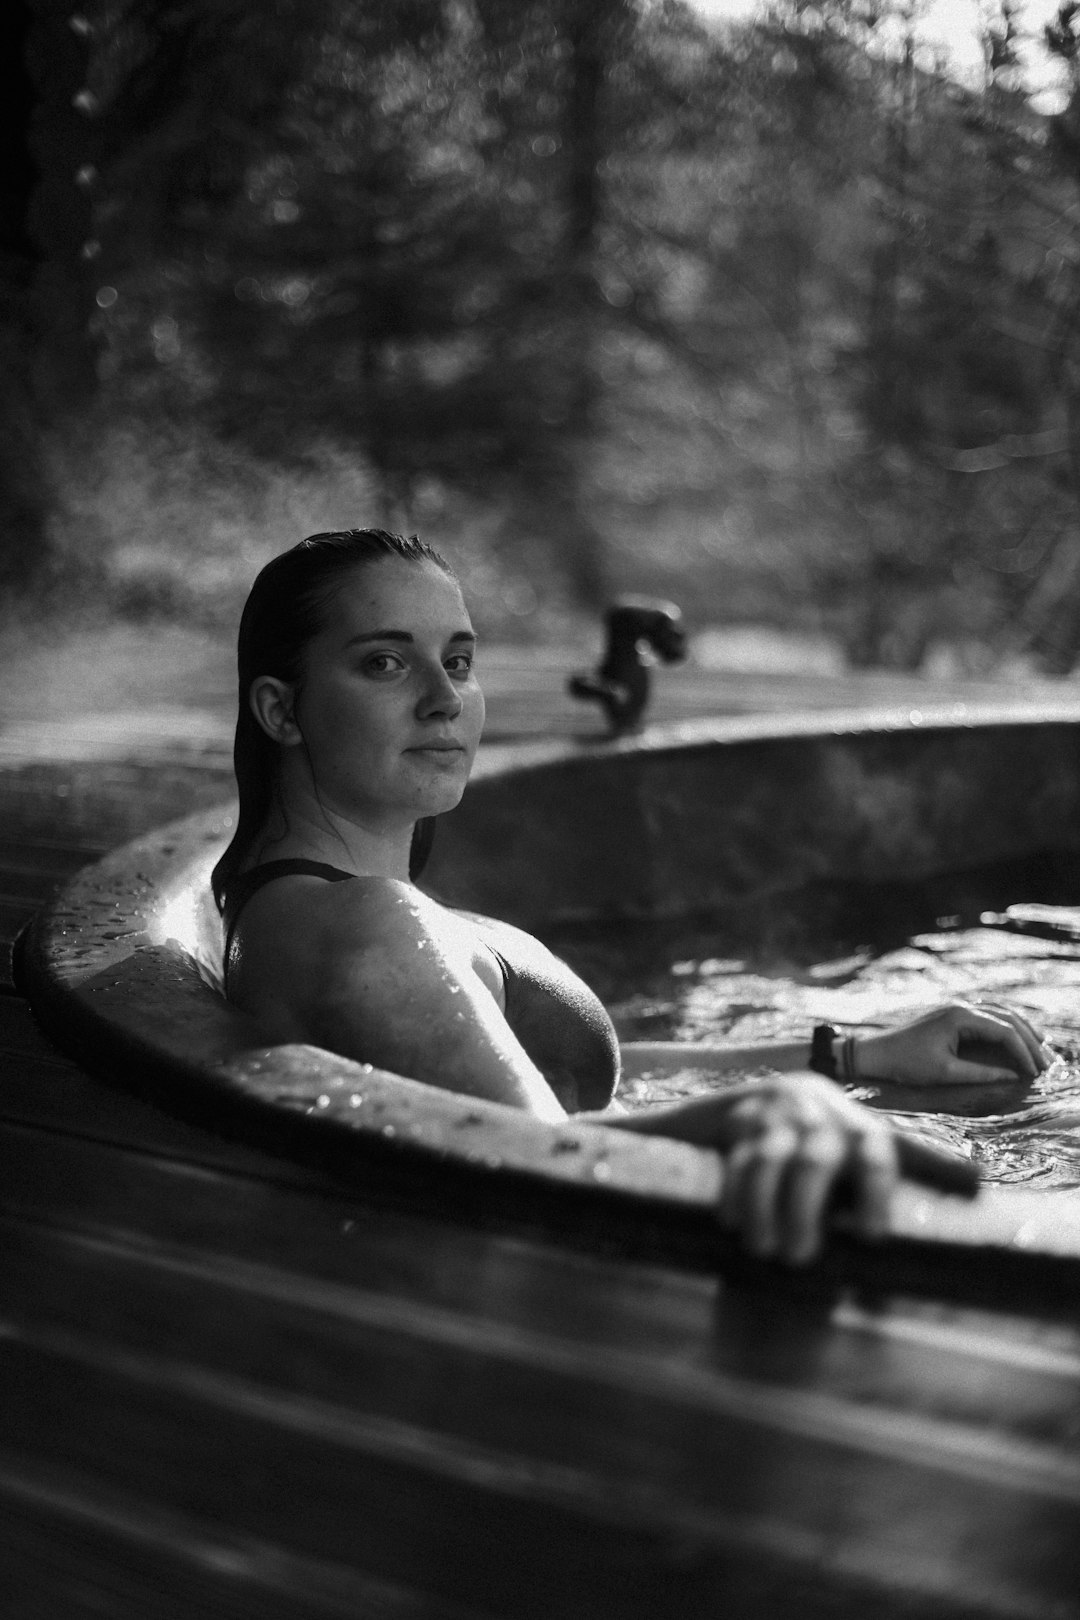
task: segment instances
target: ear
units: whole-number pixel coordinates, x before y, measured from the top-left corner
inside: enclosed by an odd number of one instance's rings
[[[300,744],[303,735],[294,717],[294,691],[290,684],[273,676],[256,677],[248,691],[251,710],[261,728],[274,742],[286,747]]]

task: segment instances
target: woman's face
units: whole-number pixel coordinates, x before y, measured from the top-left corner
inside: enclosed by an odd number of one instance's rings
[[[448,810],[460,801],[484,724],[484,700],[473,670],[475,635],[457,583],[434,564],[389,556],[356,568],[338,588],[324,612],[323,628],[306,649],[303,681],[293,710],[303,735],[323,806],[375,830]]]

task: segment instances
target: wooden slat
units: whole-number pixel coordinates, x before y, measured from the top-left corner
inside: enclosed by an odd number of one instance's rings
[[[1054,1613],[1080,1589],[1076,1501],[1029,1488],[1013,1472],[940,1473],[932,1462],[869,1455],[786,1432],[779,1441],[753,1425],[729,1420],[704,1458],[683,1459],[684,1431],[672,1436],[642,1408],[618,1413],[618,1429],[632,1428],[657,1466],[615,1474],[587,1447],[577,1466],[554,1466],[508,1444],[487,1446],[326,1401],[316,1392],[282,1395],[181,1362],[170,1352],[146,1357],[81,1340],[29,1335],[0,1346],[0,1379],[9,1453],[101,1479],[108,1489],[144,1496],[171,1512],[194,1511],[235,1535],[260,1536],[310,1557],[334,1560],[342,1548],[364,1573],[392,1582],[413,1577],[420,1561],[424,1586],[442,1600],[477,1601],[503,1615],[529,1617],[584,1612],[654,1615],[662,1594],[675,1613],[724,1612],[733,1572],[772,1589],[770,1615],[805,1613],[802,1587],[820,1581],[850,1601],[852,1584],[878,1589],[876,1613],[910,1612],[913,1599],[934,1604],[932,1613]],[[548,1412],[540,1386],[532,1422],[542,1428]],[[364,1366],[357,1365],[357,1386],[362,1403]],[[472,1399],[489,1404],[481,1383]]]
[[[554,1324],[572,1309],[574,1333],[592,1343],[625,1341],[650,1343],[664,1353],[709,1340],[720,1295],[718,1279],[670,1268],[593,1258],[538,1239],[492,1234],[415,1213],[372,1206],[360,1185],[355,1190],[263,1155],[241,1173],[224,1143],[221,1162],[211,1163],[209,1153],[165,1155],[140,1143],[134,1150],[61,1132],[10,1124],[0,1128],[0,1148],[6,1166],[0,1179],[0,1204],[15,1215],[80,1231],[136,1231],[145,1243],[204,1248],[232,1261],[275,1264],[322,1279],[352,1283],[360,1266],[366,1279],[408,1301],[461,1304],[506,1316],[526,1286],[530,1308]],[[945,1316],[962,1333],[1032,1347],[1059,1347],[1072,1354],[1080,1344],[1076,1325],[1004,1320],[998,1314],[949,1308]],[[741,1328],[733,1318],[723,1343],[734,1371],[764,1356],[756,1304]],[[925,1321],[928,1360],[937,1355],[941,1309],[907,1302],[903,1321]],[[814,1296],[784,1302],[768,1273],[754,1299],[771,1300],[776,1311],[814,1312]],[[887,1326],[890,1315],[881,1301],[873,1319]],[[784,1376],[782,1356],[776,1371],[765,1376]],[[770,1340],[782,1345],[783,1331]]]
[[[52,897],[63,881],[63,875],[38,872],[31,869],[20,869],[4,868],[0,875],[0,894],[4,903],[10,905],[28,901],[35,909]]]
[[[714,1279],[621,1263],[610,1268],[552,1245],[488,1233],[365,1203],[363,1187],[354,1195],[311,1177],[300,1186],[272,1186],[264,1180],[19,1126],[0,1126],[0,1206],[13,1216],[87,1234],[125,1232],[147,1244],[193,1248],[218,1255],[224,1265],[241,1261],[290,1269],[309,1277],[351,1285],[358,1279],[408,1301],[462,1304],[503,1315],[519,1309],[518,1290],[525,1286],[531,1308],[552,1312],[554,1322],[573,1309],[576,1330],[595,1340],[623,1331],[658,1334],[660,1344],[676,1348],[686,1332],[708,1331],[718,1285]],[[615,1311],[619,1301],[629,1302],[628,1317],[620,1322]],[[523,1256],[540,1257],[540,1264],[522,1271]]]
[[[10,897],[6,899],[0,898],[0,940],[10,943],[23,925],[34,913],[36,906],[24,898]]]
[[[383,1620],[479,1620],[475,1609],[436,1603],[429,1594],[367,1578],[344,1563],[300,1557],[260,1537],[234,1536],[188,1512],[167,1512],[153,1502],[103,1490],[100,1480],[85,1480],[65,1469],[53,1474],[6,1458],[0,1449],[0,1511],[4,1526],[2,1569],[5,1620],[173,1620]]]
[[[771,1379],[747,1358],[737,1370],[706,1354],[696,1365],[626,1343],[582,1343],[569,1310],[556,1325],[526,1307],[500,1323],[469,1309],[402,1303],[365,1284],[361,1271],[350,1288],[317,1283],[279,1268],[224,1265],[214,1257],[5,1224],[5,1316],[11,1333],[108,1336],[112,1347],[153,1356],[162,1348],[223,1375],[286,1389],[313,1386],[322,1399],[367,1409],[494,1446],[516,1443],[547,1462],[568,1465],[592,1447],[612,1474],[640,1466],[651,1445],[625,1418],[627,1406],[655,1414],[649,1429],[667,1435],[687,1479],[701,1472],[732,1421],[906,1459],[934,1454],[940,1471],[1038,1474],[1047,1490],[1080,1495],[1080,1443],[1071,1432],[1080,1384],[1080,1356],[990,1357],[958,1340],[880,1339],[832,1317],[820,1325],[759,1309],[754,1338]],[[721,1342],[741,1324],[736,1306],[718,1312]],[[528,1277],[529,1259],[520,1256],[520,1277]]]
[[[75,841],[44,838],[16,838],[0,837],[0,887],[4,874],[18,872],[29,873],[53,882],[59,881],[100,856],[104,852],[99,841]]]
[[[1037,1339],[983,1313],[953,1313],[945,1326],[904,1301],[876,1311],[816,1314],[765,1291],[749,1294],[670,1270],[591,1260],[544,1243],[500,1238],[338,1201],[233,1184],[227,1176],[191,1175],[135,1157],[127,1166],[108,1153],[71,1152],[75,1144],[46,1144],[37,1161],[59,1159],[66,1182],[100,1178],[130,1194],[112,1229],[74,1207],[61,1208],[47,1195],[38,1217],[66,1226],[53,1237],[59,1253],[30,1268],[36,1278],[64,1272],[59,1252],[120,1254],[127,1264],[189,1279],[193,1289],[232,1288],[279,1308],[372,1325],[372,1331],[418,1332],[458,1345],[457,1315],[469,1317],[468,1342],[479,1355],[494,1329],[542,1328],[546,1343],[579,1345],[587,1367],[618,1351],[616,1377],[627,1379],[626,1347],[633,1346],[635,1378],[654,1379],[640,1369],[650,1359],[689,1390],[706,1362],[714,1375],[789,1388],[816,1388],[825,1396],[874,1398],[902,1408],[1054,1441],[1068,1450],[1080,1376],[1080,1335],[1054,1328]],[[142,1212],[147,1188],[174,1216],[169,1234],[146,1232]],[[20,1203],[17,1170],[4,1189],[8,1204]],[[50,1293],[43,1280],[41,1311]]]
[[[319,1180],[298,1165],[176,1119],[124,1089],[91,1076],[49,1043],[39,1030],[25,1002],[15,996],[0,999],[0,1119],[171,1158],[307,1187]]]
[[[49,840],[107,850],[189,811],[206,808],[230,798],[236,787],[231,767],[225,760],[193,757],[181,761],[166,756],[136,760],[102,757],[84,760],[24,763],[0,763],[0,805],[4,838],[10,842]]]

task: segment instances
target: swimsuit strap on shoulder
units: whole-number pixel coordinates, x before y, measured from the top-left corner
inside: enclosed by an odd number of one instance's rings
[[[331,881],[339,881],[349,879],[355,875],[325,863],[303,858],[290,858],[263,863],[237,875],[233,884],[253,883],[252,892],[275,878],[290,875],[312,875]]]

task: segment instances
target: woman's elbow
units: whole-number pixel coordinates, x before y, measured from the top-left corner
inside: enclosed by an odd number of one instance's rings
[[[550,1085],[568,1112],[599,1111],[609,1106],[614,1099],[618,1085],[620,1062],[618,1042],[613,1029],[597,1025],[584,1028],[579,1032],[575,1050],[566,1061],[545,1072]]]

